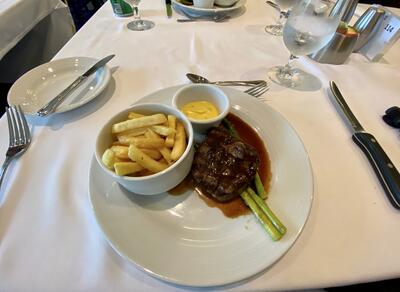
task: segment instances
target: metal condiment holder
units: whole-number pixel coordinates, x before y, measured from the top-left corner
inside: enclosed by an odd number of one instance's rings
[[[320,50],[308,56],[318,62],[322,63],[335,64],[340,64],[344,63],[352,52],[357,42],[358,34],[354,34],[348,35],[338,32],[336,32],[334,36],[330,42],[326,46]]]

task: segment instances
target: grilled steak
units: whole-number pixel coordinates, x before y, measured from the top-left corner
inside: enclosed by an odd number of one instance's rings
[[[255,176],[260,160],[256,151],[253,147],[236,138],[232,137],[224,127],[220,125],[209,132],[206,139],[199,147],[195,155],[192,167],[192,175],[197,187],[200,187],[201,191],[205,192],[220,202],[226,202],[238,196],[249,184]]]

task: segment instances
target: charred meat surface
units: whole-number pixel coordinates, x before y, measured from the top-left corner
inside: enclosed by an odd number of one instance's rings
[[[238,196],[248,186],[255,176],[260,160],[256,151],[253,147],[236,138],[232,137],[222,125],[211,130],[207,136],[206,140],[200,145],[195,155],[192,167],[192,176],[197,186],[202,190],[220,202],[226,202]]]

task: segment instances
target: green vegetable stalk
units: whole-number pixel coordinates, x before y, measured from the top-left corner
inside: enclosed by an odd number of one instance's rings
[[[263,211],[253,199],[250,194],[246,191],[241,192],[241,197],[252,211],[261,224],[274,241],[276,241],[280,239],[280,238],[284,235],[279,232],[271,222]]]
[[[278,240],[286,233],[287,229],[267,205],[264,200],[268,196],[265,190],[262,182],[258,172],[257,172],[255,177],[254,182],[257,192],[257,195],[251,187],[248,187],[247,190],[241,193],[241,197],[252,211],[264,228],[274,241]],[[230,121],[226,119],[223,119],[222,124],[233,137],[240,139],[240,137],[238,133]]]
[[[272,223],[276,229],[280,232],[281,236],[285,234],[287,229],[286,228],[268,206],[263,199],[261,199],[250,187],[246,189],[248,193],[251,197],[261,209]]]
[[[268,196],[267,192],[266,192],[260,177],[258,172],[257,171],[254,181],[257,193],[261,198],[265,200]]]

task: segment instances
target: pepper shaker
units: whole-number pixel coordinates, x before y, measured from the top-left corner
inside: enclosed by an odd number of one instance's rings
[[[353,27],[359,32],[359,36],[356,44],[353,51],[356,52],[358,51],[373,37],[377,30],[379,28],[385,14],[385,10],[377,6],[370,6],[365,12],[356,22]]]

